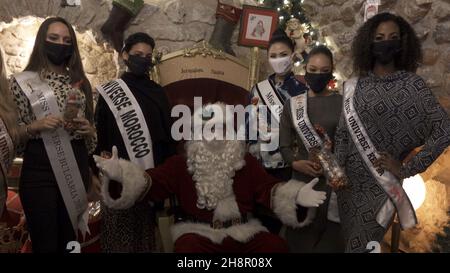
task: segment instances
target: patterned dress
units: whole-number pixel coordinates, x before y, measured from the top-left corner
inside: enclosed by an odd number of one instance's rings
[[[102,232],[100,237],[102,252],[115,253],[130,253],[153,252],[158,251],[156,243],[155,230],[156,226],[155,219],[155,207],[148,202],[138,202],[133,207],[123,210],[114,210],[102,204]],[[130,89],[141,109],[152,139],[153,153],[155,166],[162,164],[166,159],[175,153],[175,145],[170,133],[171,124],[170,119],[170,108],[165,93],[161,87],[147,77],[139,77],[127,72],[120,77]],[[99,154],[103,151],[111,151],[112,147],[117,146],[119,157],[129,161],[129,156],[115,117],[104,99],[100,97],[96,109],[95,119],[98,132],[98,144],[95,154]],[[120,193],[121,189],[113,188],[112,192]]]
[[[381,78],[372,74],[360,79],[357,85],[354,100],[355,108],[377,150],[387,152],[401,162],[414,148],[424,145],[422,150],[410,161],[401,168],[401,177],[406,178],[425,171],[450,144],[450,121],[448,115],[438,102],[422,78],[413,73],[398,71],[388,76]],[[381,242],[387,230],[379,225],[376,220],[377,213],[388,198],[382,187],[376,181],[365,164],[350,136],[345,121],[342,115],[336,135],[336,155],[345,168],[349,181],[350,186],[348,190],[338,192],[338,200],[341,222],[346,242],[346,252],[364,252],[369,241]]]

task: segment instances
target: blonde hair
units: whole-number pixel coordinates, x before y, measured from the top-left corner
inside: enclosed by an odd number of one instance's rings
[[[13,141],[16,143],[19,141],[18,125],[16,125],[18,120],[17,110],[15,105],[12,99],[8,81],[6,74],[6,69],[3,57],[4,53],[2,48],[0,48],[0,96],[2,99],[0,103],[0,116],[4,122]]]

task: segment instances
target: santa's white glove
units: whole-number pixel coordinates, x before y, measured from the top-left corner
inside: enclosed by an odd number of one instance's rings
[[[296,203],[304,207],[317,207],[325,202],[326,198],[326,192],[313,190],[315,189],[312,188],[319,182],[319,178],[315,178],[301,188],[297,194]]]
[[[108,159],[95,155],[93,156],[96,163],[96,165],[99,169],[100,173],[100,177],[102,181],[102,183],[104,179],[117,181],[117,182],[121,183],[123,182],[122,175],[123,172],[121,166],[119,162],[118,151],[116,146],[115,145],[112,149],[112,157]]]
[[[151,182],[146,175],[144,170],[138,165],[126,160],[119,159],[116,145],[112,149],[112,156],[109,160],[94,154],[94,159],[100,172],[100,178],[102,185],[101,193],[104,203],[109,207],[115,209],[127,209],[134,205],[134,203],[142,197],[141,195],[149,188]],[[122,191],[119,199],[113,199],[109,194],[109,181],[115,181],[122,184]]]

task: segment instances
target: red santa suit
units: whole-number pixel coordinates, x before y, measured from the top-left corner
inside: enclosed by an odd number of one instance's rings
[[[256,219],[250,216],[257,203],[272,209],[284,224],[294,227],[302,227],[312,222],[316,208],[304,208],[304,217],[298,217],[297,210],[301,191],[304,199],[314,199],[310,206],[318,206],[325,198],[324,194],[312,190],[313,183],[306,186],[305,182],[296,181],[282,182],[266,173],[258,161],[246,152],[245,143],[241,141],[221,141],[211,142],[201,141],[189,141],[186,146],[186,155],[180,155],[169,158],[165,163],[146,172],[131,162],[116,158],[114,150],[112,159],[103,159],[94,155],[97,165],[103,174],[102,181],[102,193],[105,204],[115,210],[130,207],[138,200],[161,201],[175,194],[181,209],[185,216],[183,221],[175,223],[171,229],[175,252],[287,252],[287,245],[279,236],[272,234]],[[109,191],[111,179],[122,184],[121,198],[115,199],[110,196]]]
[[[301,227],[310,223],[314,216],[315,209],[309,208],[305,219],[298,221],[296,199],[300,188],[306,184],[298,181],[281,182],[266,173],[258,161],[248,153],[238,163],[233,166],[235,174],[232,178],[232,194],[228,195],[213,205],[214,209],[202,208],[198,203],[198,187],[195,180],[199,179],[199,174],[188,169],[193,165],[185,156],[178,155],[170,158],[162,165],[147,172],[152,179],[146,179],[140,170],[136,171],[137,167],[129,169],[123,169],[123,190],[120,199],[114,199],[107,194],[109,181],[104,182],[105,191],[103,192],[105,204],[113,208],[125,208],[131,205],[138,199],[146,199],[154,201],[164,200],[174,194],[177,198],[183,213],[188,216],[187,220],[174,224],[171,231],[175,245],[175,252],[287,252],[286,243],[278,236],[270,233],[257,219],[252,219],[250,215],[257,202],[272,209],[285,224],[295,227]],[[122,164],[127,161],[119,160]],[[215,172],[211,170],[211,176]]]

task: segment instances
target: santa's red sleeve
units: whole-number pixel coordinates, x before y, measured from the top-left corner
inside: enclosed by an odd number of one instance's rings
[[[147,174],[151,177],[151,185],[148,192],[144,198],[154,201],[162,201],[174,194],[178,195],[179,183],[181,177],[180,170],[185,172],[187,167],[185,165],[186,160],[183,156],[177,155],[166,160],[164,164],[161,165],[156,168],[147,170]]]
[[[253,179],[254,183],[255,193],[257,202],[273,210],[278,217],[284,224],[294,228],[302,227],[311,224],[316,214],[316,208],[306,208],[297,204],[297,197],[299,190],[307,183],[293,179],[286,182],[285,181],[281,181],[267,173],[260,164],[250,164],[252,166],[252,175],[258,179]]]
[[[115,209],[126,209],[131,207],[137,202],[148,200],[155,201],[161,201],[171,196],[178,193],[178,181],[182,171],[186,172],[185,160],[180,156],[176,155],[166,160],[166,162],[156,168],[147,170],[146,172],[137,165],[129,161],[120,159],[119,162],[123,172],[121,184],[121,190],[118,198],[111,197],[109,188],[113,181],[104,181],[102,187],[102,194],[104,203],[109,207]]]

